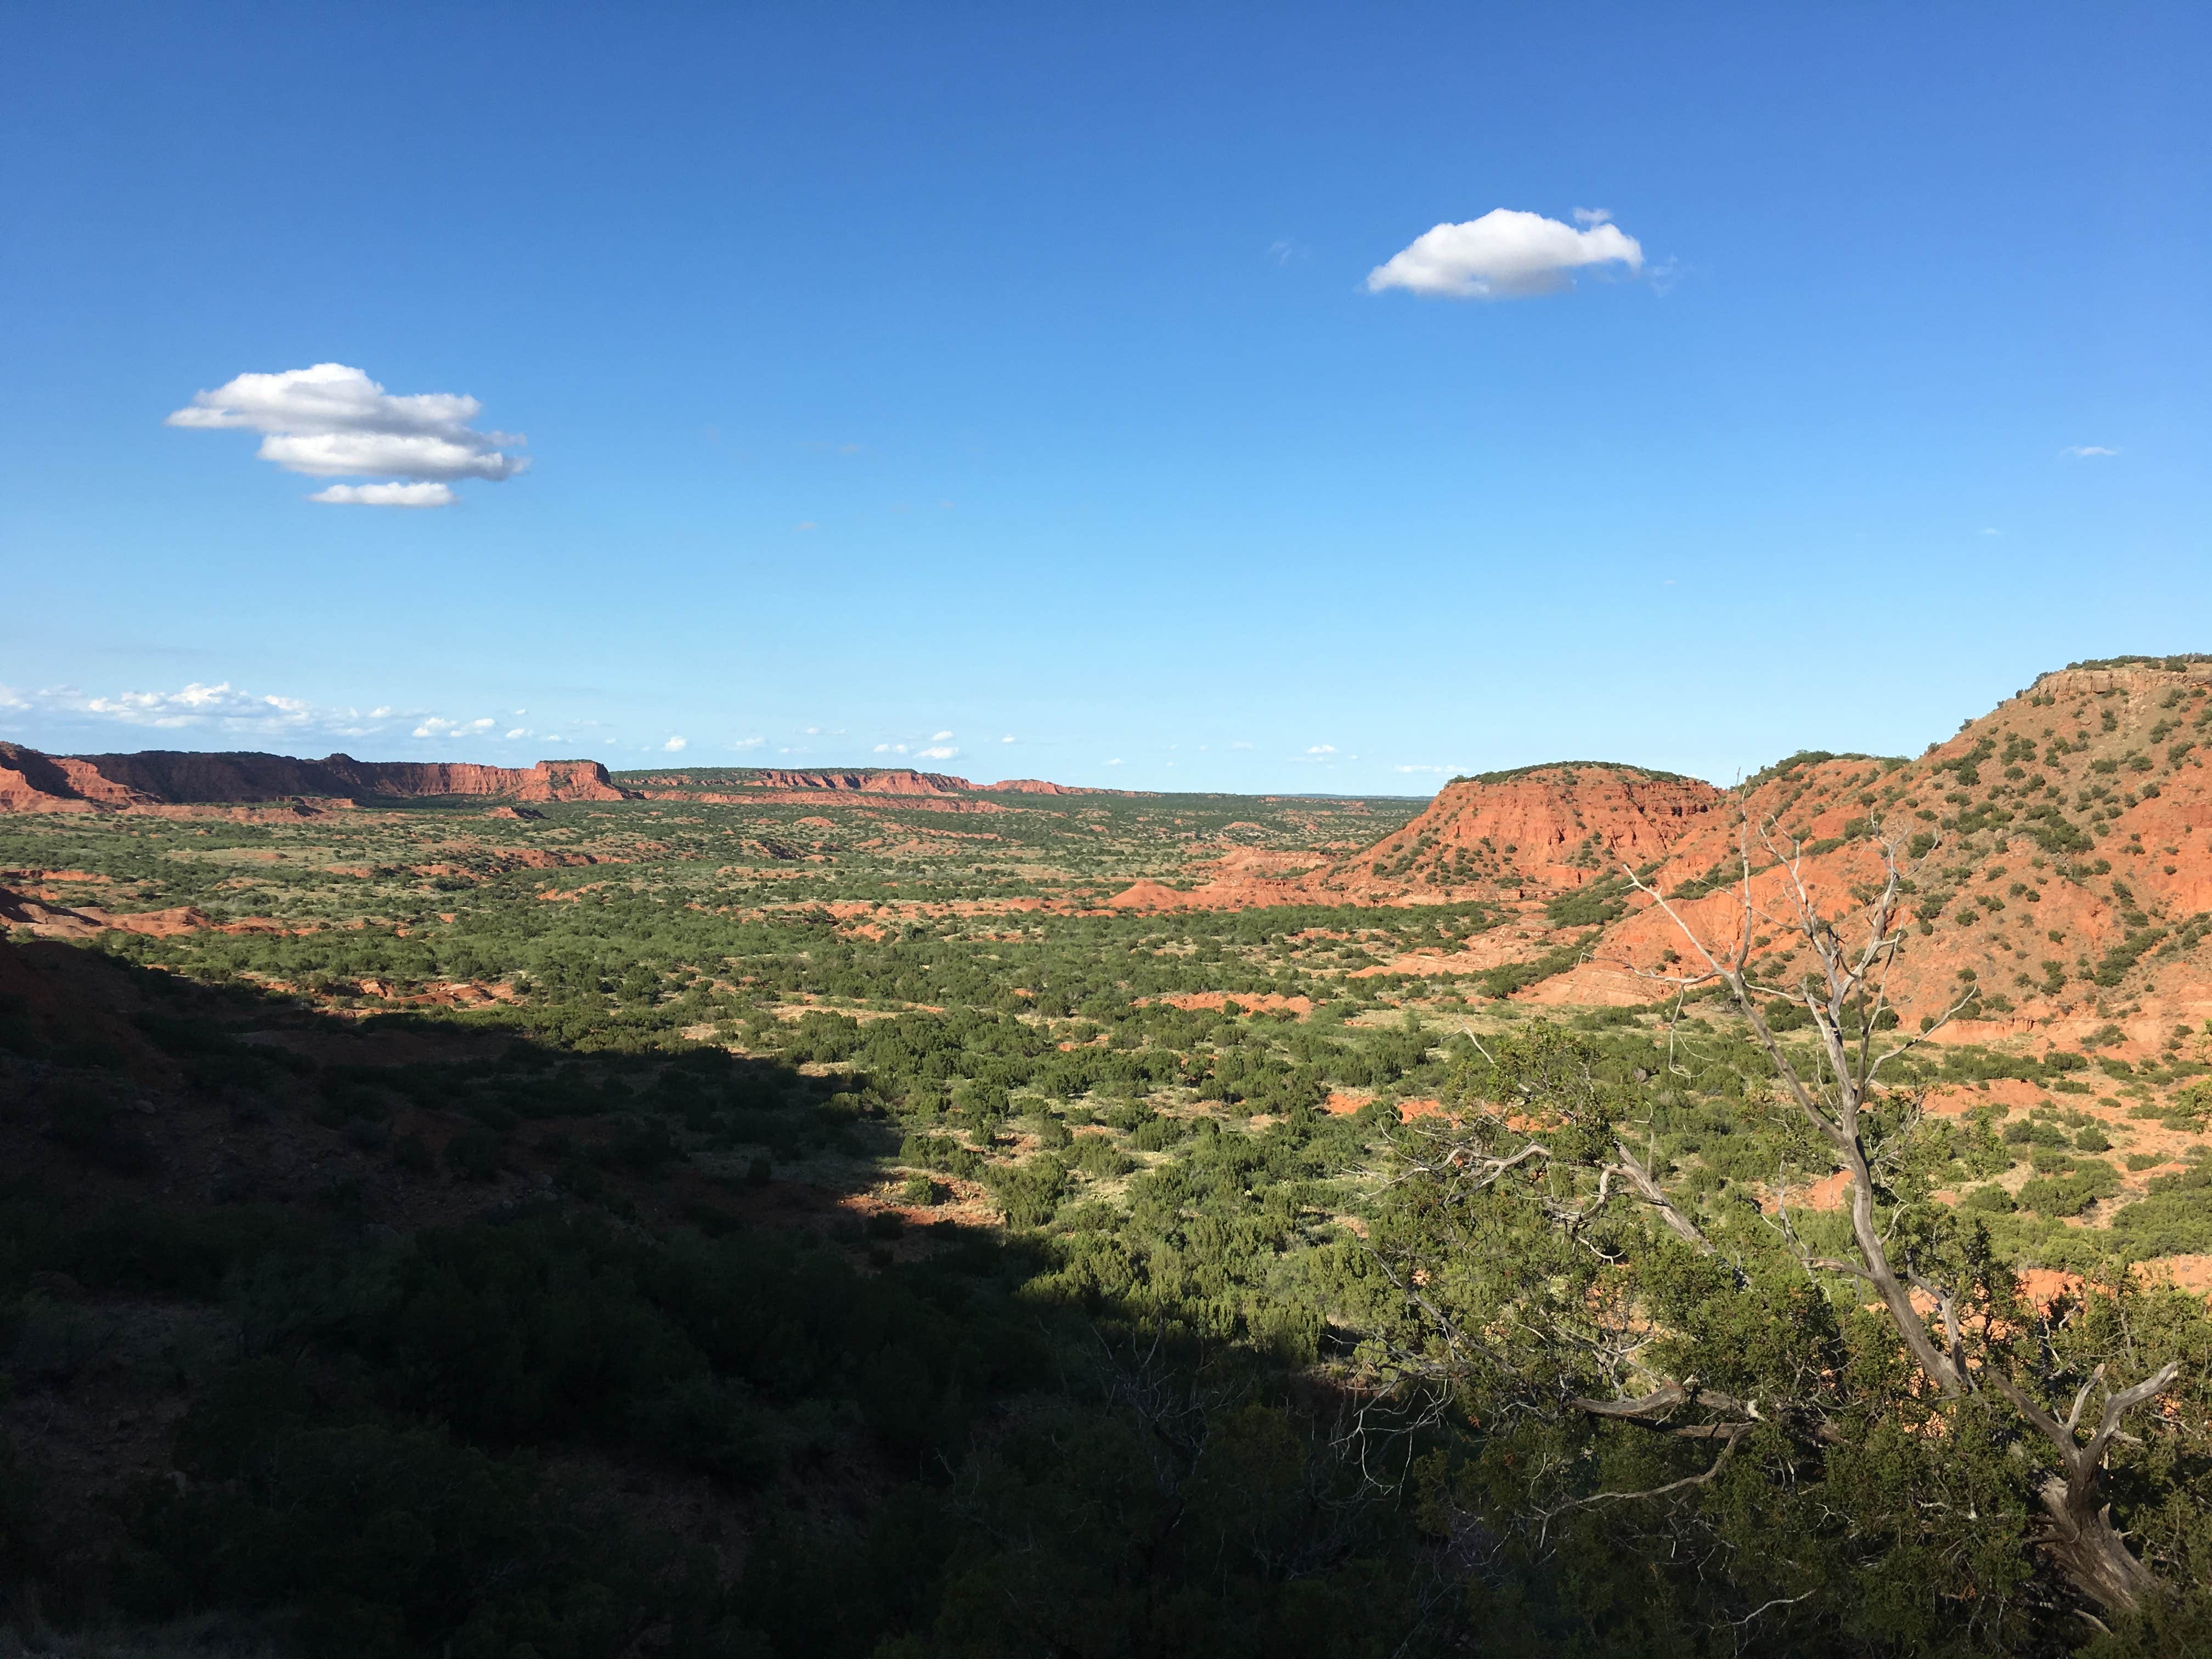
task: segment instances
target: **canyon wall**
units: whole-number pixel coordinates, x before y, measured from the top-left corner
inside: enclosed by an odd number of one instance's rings
[[[0,743],[0,811],[78,811],[184,805],[247,803],[298,799],[416,799],[493,797],[527,801],[619,800],[635,795],[612,784],[604,766],[592,760],[542,761],[527,769],[465,763],[362,762],[341,753],[314,761],[251,751],[206,753],[173,751],[57,757],[9,743]]]

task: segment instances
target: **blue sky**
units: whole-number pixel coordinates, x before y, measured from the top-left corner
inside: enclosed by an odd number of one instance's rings
[[[589,753],[616,765],[886,763],[1138,787],[1425,792],[1453,770],[1615,757],[1724,780],[1800,746],[1915,751],[2050,667],[2087,656],[2209,648],[2207,135],[2195,73],[2212,53],[2212,14],[2194,7],[1086,7],[236,8],[13,8],[0,32],[0,733],[53,749],[227,748],[509,761]],[[241,406],[236,376],[349,367],[394,398],[469,397],[482,407],[380,404],[339,434]],[[1369,282],[1402,253],[1436,286],[1488,288],[1472,298]],[[434,509],[349,503],[367,485],[409,485]]]

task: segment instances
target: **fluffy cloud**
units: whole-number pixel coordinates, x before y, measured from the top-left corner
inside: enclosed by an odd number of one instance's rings
[[[356,485],[332,485],[307,497],[319,503],[410,507],[437,507],[451,505],[459,498],[445,483],[392,483]]]
[[[473,736],[493,728],[497,723],[489,716],[465,721],[429,716],[414,728],[410,735],[416,738]]]
[[[664,752],[674,753],[681,751],[688,746],[688,740],[681,736],[672,736],[661,745]]]
[[[391,394],[357,368],[324,362],[307,368],[270,374],[243,374],[221,387],[197,393],[190,404],[166,417],[168,425],[191,429],[257,431],[264,434],[258,456],[295,473],[322,478],[387,475],[403,482],[327,488],[309,498],[327,504],[423,507],[449,505],[455,498],[447,484],[468,477],[499,483],[527,469],[528,461],[503,452],[526,441],[516,434],[477,431],[470,424],[482,410],[477,398],[452,393]]]
[[[64,692],[59,698],[77,712],[101,716],[127,724],[174,728],[205,722],[243,722],[282,726],[305,724],[311,714],[310,706],[300,699],[241,692],[226,682],[212,685],[194,683],[176,692],[124,692],[112,696],[93,696],[76,699]]]
[[[1469,222],[1437,224],[1369,274],[1365,285],[1371,293],[1398,288],[1419,295],[1483,300],[1529,297],[1571,286],[1574,269],[1618,263],[1634,271],[1641,269],[1644,257],[1639,243],[1612,223],[1600,210],[1577,210],[1583,229],[1531,212],[1498,208]]]
[[[0,707],[74,724],[108,724],[166,731],[197,728],[234,736],[273,738],[301,733],[349,738],[374,732],[394,711],[385,708],[364,713],[355,708],[319,707],[303,699],[243,690],[226,682],[210,684],[195,682],[176,690],[124,691],[110,695],[89,694],[70,685],[22,690],[0,686]]]
[[[948,744],[936,744],[916,751],[916,757],[942,761],[956,758],[961,752],[958,748]]]

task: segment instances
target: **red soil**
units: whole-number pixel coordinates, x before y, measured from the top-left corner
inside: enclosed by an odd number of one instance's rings
[[[2176,1027],[2212,1019],[2212,938],[2173,955],[2181,923],[2212,907],[2212,665],[2057,671],[1911,762],[1836,758],[1779,769],[1741,793],[1617,766],[1564,765],[1447,786],[1421,817],[1352,858],[1298,875],[1249,854],[1192,868],[1202,881],[1188,890],[1141,880],[1109,901],[1119,909],[1161,910],[1312,904],[1417,904],[1476,900],[1498,904],[1535,925],[1480,934],[1459,952],[1410,956],[1366,973],[1462,974],[1540,956],[1569,941],[1586,946],[1586,961],[1520,992],[1520,1000],[1551,1005],[1642,1005],[1670,994],[1664,978],[1698,966],[1686,929],[1718,952],[1740,942],[1741,894],[1727,887],[1697,897],[1702,881],[1740,867],[1743,816],[1775,825],[1802,851],[1799,871],[1814,908],[1826,916],[1850,910],[1882,866],[1867,824],[1879,817],[1892,835],[1941,835],[1904,903],[1905,948],[1889,983],[1890,1000],[1909,1020],[1950,1008],[1966,979],[2012,1004],[1944,1027],[1942,1041],[2025,1039],[2069,1045],[2118,1025],[2124,1057],[2156,1053]],[[1601,927],[1548,926],[1540,903],[1635,868],[1671,902],[1671,917],[1641,894],[1620,895],[1623,914]],[[1792,882],[1768,851],[1753,847],[1753,951],[1784,974]],[[2105,955],[2147,925],[2166,930],[2117,988],[2092,982]],[[1980,825],[1954,826],[1971,810]]]

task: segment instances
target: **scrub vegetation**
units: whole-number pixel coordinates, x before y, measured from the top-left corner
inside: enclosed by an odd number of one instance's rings
[[[1,1593],[22,1641],[136,1641],[146,1650],[551,1659],[708,1656],[2191,1653],[2212,1642],[2212,1321],[2158,1263],[2212,1250],[2198,1035],[2146,1061],[1959,1042],[1905,1054],[1867,1094],[1859,1136],[1875,1218],[1899,1268],[1950,1299],[1957,1386],[1935,1381],[1869,1286],[1832,1182],[1848,1162],[1791,1103],[1790,1075],[1822,1076],[1820,1019],[1774,1005],[1756,1028],[1729,994],[1580,1010],[1514,1000],[1582,960],[1577,940],[1622,912],[1626,878],[1593,879],[1542,921],[1569,933],[1474,968],[1468,947],[1534,924],[1502,900],[1129,913],[1112,896],[1237,848],[1339,858],[1401,829],[1419,803],[1054,796],[986,810],[928,802],[567,804],[492,820],[478,803],[252,819],[90,814],[0,819],[0,883],[19,924],[0,955]],[[2066,1461],[2039,1411],[2087,1448],[2109,1399],[2174,1368],[2097,1446],[2097,1494],[2142,1577],[2117,1598],[2069,1570],[2043,1493]],[[1897,1027],[1862,995],[1844,1011],[1863,1034]]]

